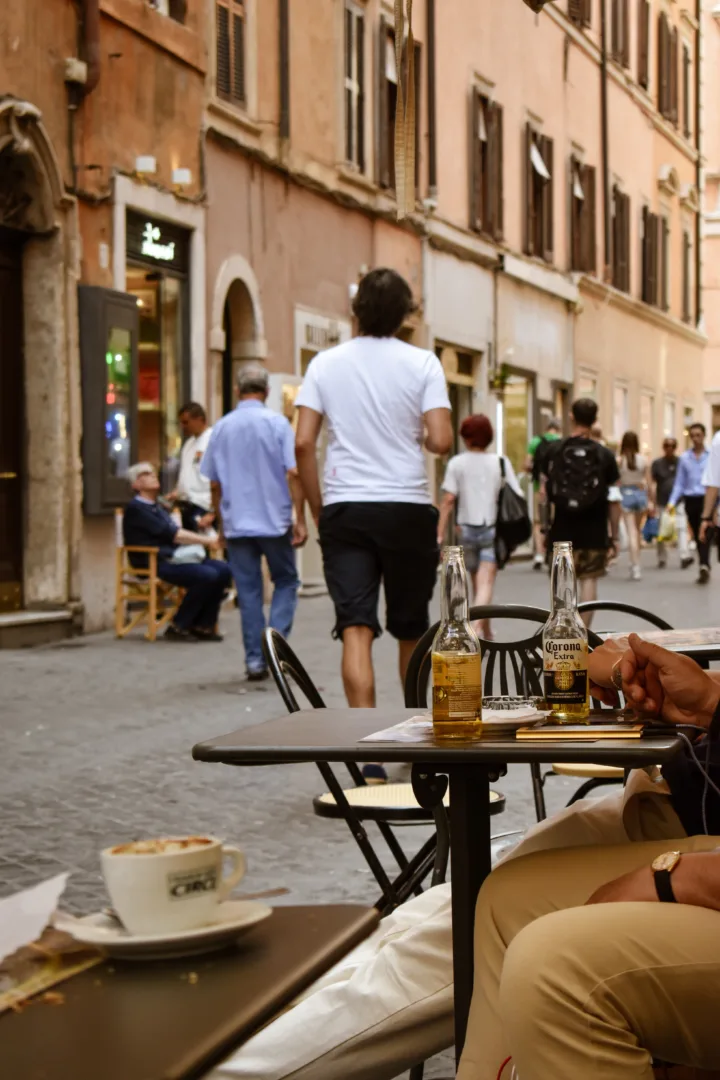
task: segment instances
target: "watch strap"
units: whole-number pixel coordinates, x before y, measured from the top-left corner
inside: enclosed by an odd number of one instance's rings
[[[676,898],[673,889],[671,879],[671,872],[667,870],[654,871],[654,882],[659,901],[666,903],[676,903]]]

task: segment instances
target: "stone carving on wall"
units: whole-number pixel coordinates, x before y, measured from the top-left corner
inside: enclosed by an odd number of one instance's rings
[[[8,96],[0,96],[0,226],[38,234],[53,232],[57,225],[56,213],[64,198],[64,191],[59,166],[43,124],[40,111],[33,104]]]

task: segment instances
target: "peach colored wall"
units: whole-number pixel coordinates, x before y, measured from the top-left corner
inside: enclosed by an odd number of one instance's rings
[[[702,250],[703,268],[704,319],[708,342],[704,359],[703,383],[709,404],[720,404],[720,127],[717,122],[717,103],[720,99],[720,24],[711,12],[716,6],[713,0],[703,0],[703,24],[705,59],[703,74],[704,123],[702,136],[707,178],[703,204],[705,237]],[[708,407],[707,418],[710,422],[711,411]]]

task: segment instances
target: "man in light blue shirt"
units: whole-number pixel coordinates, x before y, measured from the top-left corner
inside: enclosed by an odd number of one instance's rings
[[[688,433],[691,440],[691,447],[680,456],[675,481],[668,505],[672,510],[682,498],[689,525],[697,546],[699,569],[698,584],[707,584],[710,579],[709,545],[706,532],[701,531],[705,493],[704,476],[710,452],[704,446],[706,430],[702,423],[695,423],[690,426]]]
[[[202,472],[211,482],[214,507],[221,521],[227,545],[228,560],[236,585],[240,610],[248,680],[261,680],[268,674],[261,647],[262,635],[266,625],[263,606],[262,555],[266,558],[274,589],[268,624],[287,638],[290,634],[297,602],[298,580],[295,549],[307,541],[307,528],[304,513],[304,498],[296,468],[293,430],[287,419],[267,408],[268,378],[266,370],[260,365],[247,365],[238,375],[238,406],[216,424],[202,462]]]

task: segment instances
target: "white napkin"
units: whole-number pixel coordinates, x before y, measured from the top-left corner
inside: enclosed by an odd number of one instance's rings
[[[0,900],[0,962],[21,948],[38,939],[49,923],[69,878],[69,873],[62,873],[37,885]]]

